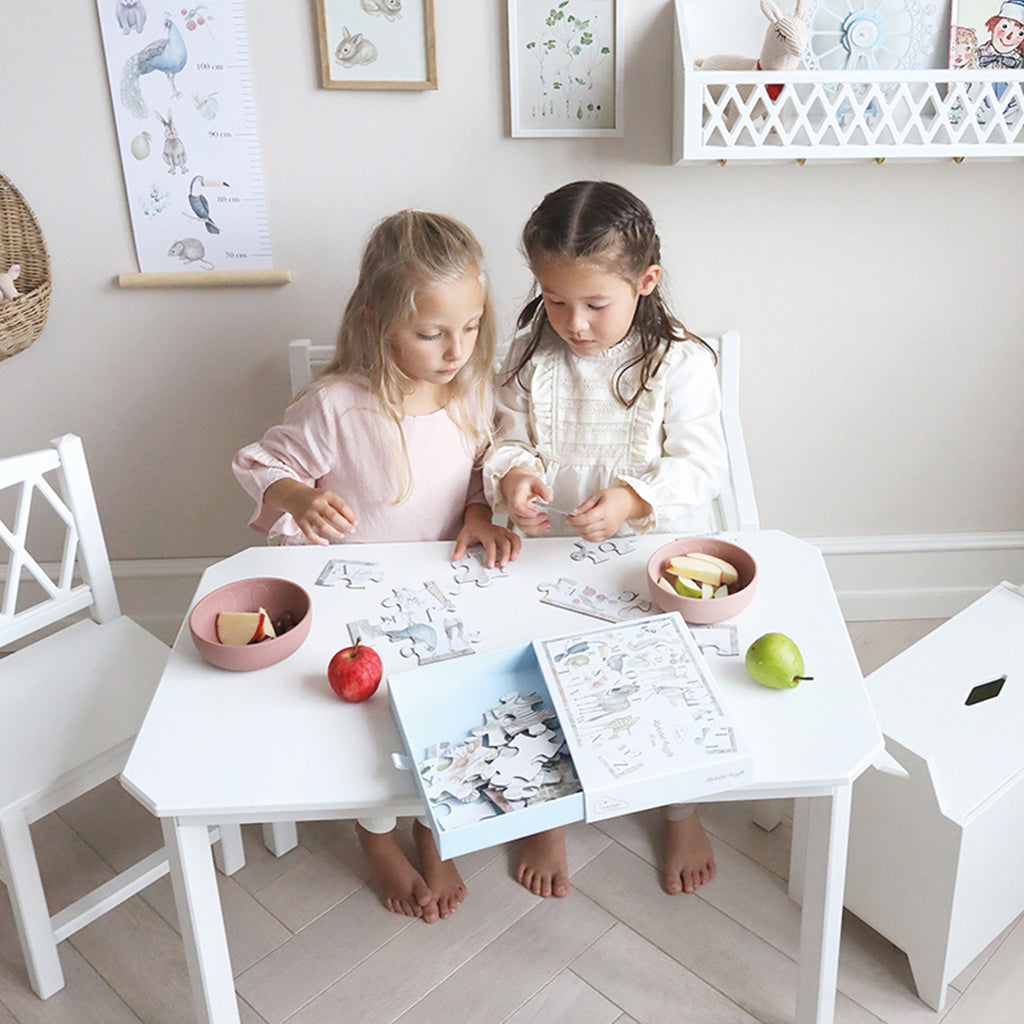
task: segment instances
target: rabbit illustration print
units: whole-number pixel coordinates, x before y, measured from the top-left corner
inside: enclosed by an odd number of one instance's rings
[[[344,68],[351,68],[361,65],[367,65],[372,63],[377,59],[378,53],[376,46],[360,32],[354,35],[349,32],[348,28],[343,26],[343,37],[336,47],[335,54],[336,59]]]
[[[141,0],[117,0],[116,7],[116,16],[117,22],[124,35],[128,35],[133,30],[138,33],[142,32],[146,22],[146,11]]]
[[[360,5],[364,11],[372,16],[382,16],[389,21],[394,21],[402,15],[402,0],[360,0]]]
[[[168,173],[173,174],[179,170],[184,174],[188,172],[186,150],[174,124],[171,110],[169,108],[166,120],[159,112],[154,112],[164,128],[165,139],[163,149],[163,157],[168,166]]]

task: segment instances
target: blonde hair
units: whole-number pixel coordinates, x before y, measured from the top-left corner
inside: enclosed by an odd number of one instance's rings
[[[341,375],[361,377],[379,402],[383,414],[394,425],[404,468],[396,504],[408,497],[412,483],[411,467],[402,427],[402,398],[416,382],[399,368],[392,355],[392,333],[395,326],[411,319],[417,313],[417,296],[438,286],[457,282],[468,274],[477,274],[484,292],[484,308],[472,357],[451,382],[448,412],[475,450],[483,448],[491,439],[491,415],[488,387],[497,344],[496,322],[479,243],[467,226],[449,216],[407,209],[383,219],[372,231],[363,252],[358,281],[345,307],[333,359],[320,378]]]

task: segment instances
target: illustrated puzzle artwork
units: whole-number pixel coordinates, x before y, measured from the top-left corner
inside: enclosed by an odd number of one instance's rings
[[[606,792],[600,809],[611,813],[619,802],[645,798],[642,793],[627,794],[620,787],[635,778],[647,785],[654,776],[673,776],[677,779],[675,800],[683,800],[707,790],[709,780],[726,789],[730,775],[737,781],[748,773],[743,769],[721,771],[724,759],[748,753],[692,636],[677,615],[661,615],[594,631],[538,642],[534,646],[573,753],[587,795]],[[683,792],[691,782],[698,790]]]
[[[326,586],[335,586],[343,583],[349,589],[365,589],[368,583],[384,581],[383,567],[378,563],[354,560],[332,559],[327,562],[316,581],[317,585]]]
[[[537,586],[542,593],[541,602],[608,621],[617,622],[630,618],[637,618],[650,612],[652,607],[650,602],[640,598],[637,593],[630,591],[619,593],[602,592],[593,587],[563,577],[552,583],[544,583]]]
[[[481,640],[480,634],[467,629],[450,597],[433,581],[428,581],[417,587],[401,586],[393,589],[392,595],[381,602],[386,613],[378,620],[358,620],[348,623],[348,629],[352,641],[361,640],[368,644],[384,639],[400,644],[402,656],[415,657],[423,665],[473,653],[473,644]]]
[[[580,785],[553,709],[544,705],[537,692],[524,696],[512,691],[502,697],[498,706],[485,711],[482,726],[474,728],[461,744],[441,743],[431,746],[417,768],[440,829],[448,831],[579,791]]]

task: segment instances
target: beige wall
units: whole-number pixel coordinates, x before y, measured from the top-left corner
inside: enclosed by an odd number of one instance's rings
[[[509,138],[504,4],[491,0],[436,0],[439,91],[419,93],[320,90],[313,3],[247,0],[246,9],[272,241],[277,265],[294,271],[294,284],[272,289],[128,291],[111,283],[118,273],[137,270],[116,147],[96,11],[90,0],[71,4],[27,4],[0,36],[0,169],[22,190],[41,222],[52,258],[54,297],[46,330],[29,350],[0,364],[0,455],[37,446],[67,430],[84,436],[112,555],[116,559],[181,558],[228,553],[250,542],[247,500],[229,473],[231,454],[281,416],[287,397],[286,341],[296,335],[331,341],[366,233],[377,218],[401,207],[433,208],[459,216],[476,230],[487,252],[502,321],[507,329],[530,284],[515,245],[522,222],[545,191],[580,176],[616,179],[645,197],[659,221],[672,297],[678,313],[698,332],[737,327],[744,337],[743,413],[763,525],[824,538],[1024,531],[1024,330],[1024,295],[1016,255],[1024,230],[1020,162],[939,161],[765,166],[672,166],[670,160],[673,11],[667,0],[626,0],[626,134],[622,140],[517,140]]]

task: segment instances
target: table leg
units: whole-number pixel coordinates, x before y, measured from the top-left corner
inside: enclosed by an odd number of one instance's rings
[[[796,1024],[832,1024],[834,1019],[846,865],[852,792],[852,785],[835,786],[831,795],[806,798],[806,852],[803,862],[804,867]]]
[[[192,989],[198,1024],[240,1024],[239,1013],[207,825],[183,825],[176,819],[162,819],[162,826],[169,859],[171,879]]]
[[[263,831],[264,846],[275,856],[280,857],[298,845],[297,828],[295,822],[275,822],[263,824]]]

